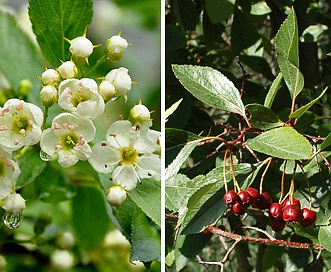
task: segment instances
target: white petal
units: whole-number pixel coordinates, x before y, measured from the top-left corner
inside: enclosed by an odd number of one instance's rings
[[[113,183],[117,185],[121,185],[126,191],[129,191],[135,188],[137,184],[137,174],[134,169],[133,165],[131,165],[123,164],[123,165],[116,168],[113,172]]]
[[[136,170],[140,178],[148,178],[152,177],[156,179],[156,180],[160,180],[161,176],[161,160],[159,156],[154,154],[150,154],[139,157],[136,164],[137,166]]]
[[[76,112],[76,107],[73,106],[72,101],[72,97],[71,90],[69,89],[64,89],[62,93],[59,95],[58,102],[59,106],[63,109],[74,112],[75,110]]]
[[[119,164],[120,158],[118,151],[113,149],[113,148],[108,145],[105,145],[105,143],[98,143],[93,146],[92,150],[92,154],[90,158],[89,157],[89,162],[94,169],[98,172],[103,173],[108,173],[112,172],[114,168]]]
[[[51,156],[55,153],[55,147],[58,145],[60,145],[60,139],[53,130],[49,128],[49,129],[44,130],[42,136],[40,143],[41,150]]]
[[[108,143],[113,147],[115,148],[126,147],[130,145],[132,132],[131,130],[132,126],[131,122],[130,122],[126,120],[122,120],[114,122],[107,131],[107,135],[106,135]]]
[[[59,156],[58,159],[59,164],[63,167],[67,167],[71,166],[75,164],[79,161],[78,157],[70,152],[62,150],[59,150],[58,153]]]
[[[160,136],[160,132],[152,130],[149,130],[145,132],[147,133],[141,133],[140,136],[135,141],[133,146],[138,152],[139,153],[144,154],[148,153],[152,153],[159,149],[160,148],[159,141]]]
[[[81,145],[75,146],[72,152],[73,152],[73,154],[77,156],[79,160],[85,161],[90,157],[92,153],[91,149],[87,143],[86,144],[86,141],[84,145]]]
[[[61,82],[59,86],[59,95],[67,88],[71,89],[75,89],[78,87],[76,87],[79,82],[79,80],[74,78],[72,79],[67,79]]]

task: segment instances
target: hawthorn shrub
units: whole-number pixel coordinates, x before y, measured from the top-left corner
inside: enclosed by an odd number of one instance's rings
[[[331,10],[330,4],[325,1],[209,1],[173,0],[166,2],[166,166],[165,178],[166,188],[165,206],[166,228],[166,267],[168,271],[293,271],[327,271],[331,268],[330,183],[330,155],[331,136],[329,95],[330,75],[329,43],[331,21],[328,16]]]

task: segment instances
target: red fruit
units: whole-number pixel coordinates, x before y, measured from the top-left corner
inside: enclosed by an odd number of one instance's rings
[[[301,208],[301,204],[299,199],[294,198],[292,199],[293,201],[291,204],[290,199],[286,199],[283,204],[284,207],[290,205],[295,205],[299,207],[300,208]]]
[[[286,222],[283,220],[276,220],[272,218],[271,217],[270,224],[271,228],[275,231],[282,231],[285,227],[286,226]]]
[[[278,203],[272,203],[269,209],[269,213],[272,219],[281,220],[283,220],[283,205]]]
[[[238,198],[239,198],[238,200],[242,205],[247,207],[248,206],[250,205],[251,201],[251,197],[249,193],[245,191],[242,191],[238,193]]]
[[[301,225],[305,227],[314,225],[314,224],[316,220],[316,212],[307,208],[303,208],[302,211]]]
[[[254,205],[256,202],[256,200],[259,194],[258,190],[257,190],[254,188],[250,187],[245,190],[251,197],[251,201],[250,205]]]
[[[256,200],[256,204],[258,208],[262,210],[265,209],[269,209],[272,203],[272,199],[268,193],[266,192],[261,192],[263,193],[259,194]]]
[[[283,214],[283,218],[285,221],[294,222],[300,222],[302,217],[302,212],[298,205],[294,204],[295,205],[286,205],[288,206],[284,207]]]
[[[223,196],[224,202],[225,200],[226,205],[230,206],[235,204],[237,202],[238,198],[238,197],[237,193],[232,190],[230,190]]]
[[[237,202],[235,204],[231,206],[231,208],[232,212],[236,214],[236,215],[240,215],[244,213],[245,209],[245,205],[244,207],[241,203]]]

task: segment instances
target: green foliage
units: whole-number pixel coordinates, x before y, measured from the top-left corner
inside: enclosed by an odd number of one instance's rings
[[[321,42],[330,38],[331,21],[323,19],[330,9],[330,5],[323,2],[294,1],[191,1],[190,10],[194,6],[200,17],[194,28],[180,23],[189,19],[188,14],[175,12],[173,1],[167,1],[166,36],[170,27],[175,35],[167,37],[167,44],[172,44],[180,37],[186,36],[186,45],[182,42],[175,47],[166,47],[166,108],[182,99],[175,112],[166,118],[166,153],[168,169],[172,174],[166,176],[166,237],[167,249],[166,264],[169,271],[201,271],[205,269],[231,271],[327,271],[331,265],[328,241],[330,221],[330,199],[328,195],[330,188],[330,140],[329,109],[330,95],[327,88],[330,84],[329,54],[331,45]],[[286,194],[300,199],[301,207],[310,207],[318,213],[314,226],[304,227],[299,224],[287,225],[283,231],[273,232],[267,211],[262,213],[255,207],[245,209],[244,215],[236,216],[222,199],[226,190],[224,180],[226,180],[228,189],[239,191],[252,187],[270,194],[274,202],[283,201]],[[228,251],[219,242],[219,234],[207,235],[201,232],[210,225],[230,233],[255,237],[266,237],[254,230],[247,230],[247,226],[265,231],[280,241],[289,241],[306,244],[322,244],[325,248],[320,258],[316,259],[318,250],[306,250],[283,247],[240,243]],[[224,238],[228,248],[234,245],[232,240]]]
[[[30,102],[41,104],[39,98],[39,91],[40,81],[35,77],[42,73],[44,63],[35,46],[28,36],[18,27],[14,18],[10,15],[1,11],[0,14],[0,26],[1,24],[0,33],[0,69],[7,79],[13,89],[17,90],[19,85],[22,80],[27,79],[32,83],[32,89],[29,95]]]
[[[64,61],[69,59],[70,55],[69,48],[70,45],[64,38],[71,40],[76,37],[82,36],[86,27],[91,22],[93,13],[91,0],[68,0],[70,1],[58,0],[54,1],[48,0],[29,0],[29,14],[32,24],[33,30],[37,38],[38,43],[44,55],[51,65],[55,67],[61,64],[60,60]]]

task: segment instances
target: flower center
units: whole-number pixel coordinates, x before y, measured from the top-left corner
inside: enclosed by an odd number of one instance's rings
[[[12,130],[17,134],[23,134],[23,135],[28,131],[32,129],[32,125],[29,124],[29,119],[25,116],[15,116],[17,117],[13,118]]]
[[[86,101],[90,99],[91,98],[87,96],[82,93],[75,93],[73,96],[71,101],[74,107],[77,107],[78,104],[82,102]]]
[[[136,150],[132,147],[124,147],[126,148],[122,148],[121,151],[120,155],[122,163],[129,164],[134,164],[137,160],[138,154]]]
[[[79,137],[75,134],[74,133],[70,133],[70,134],[63,135],[61,139],[61,145],[62,149],[66,150],[67,151],[71,151],[76,145],[79,141]]]

